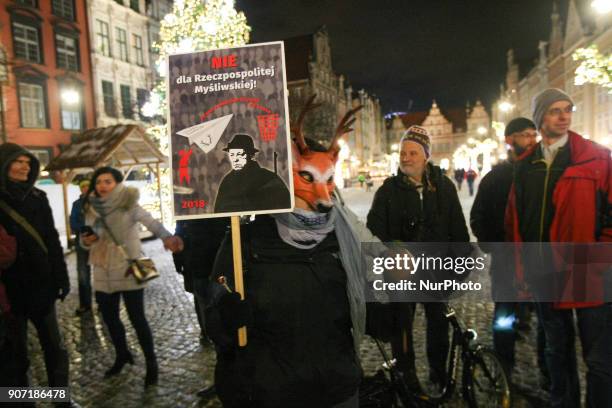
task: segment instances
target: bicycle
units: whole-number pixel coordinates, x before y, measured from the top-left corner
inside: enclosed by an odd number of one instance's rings
[[[388,386],[395,395],[403,407],[436,407],[451,400],[457,384],[459,357],[462,361],[462,396],[470,408],[508,408],[512,406],[512,396],[509,377],[502,363],[492,350],[476,342],[477,334],[473,329],[464,328],[464,324],[459,320],[454,309],[448,304],[445,316],[449,321],[453,331],[447,366],[446,382],[436,394],[419,390],[410,389],[404,380],[402,374],[397,368],[394,360],[389,359],[388,355],[380,341],[374,339],[384,360],[383,367],[388,374]],[[377,376],[381,376],[380,371]]]

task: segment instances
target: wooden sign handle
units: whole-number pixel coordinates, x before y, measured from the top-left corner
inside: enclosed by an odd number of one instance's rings
[[[240,223],[240,216],[231,216],[232,245],[233,251],[234,277],[235,291],[240,294],[242,301],[245,297],[243,275],[242,259],[241,248]],[[247,331],[245,326],[238,328],[238,338],[239,346],[242,347],[246,346],[247,342]]]

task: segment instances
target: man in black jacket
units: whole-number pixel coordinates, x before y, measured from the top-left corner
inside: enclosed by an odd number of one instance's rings
[[[18,145],[11,143],[6,143],[0,146],[0,222],[10,234],[16,238],[18,251],[15,263],[2,273],[2,277],[17,325],[16,343],[14,353],[17,368],[12,376],[12,383],[2,386],[28,386],[27,324],[29,319],[36,328],[44,355],[49,387],[67,387],[69,370],[68,354],[59,329],[55,308],[55,303],[58,298],[63,300],[70,291],[70,286],[62,249],[48,200],[44,192],[34,187],[39,171],[39,162],[33,155]]]
[[[450,179],[443,175],[439,167],[429,162],[430,152],[430,139],[426,129],[418,126],[411,126],[405,133],[401,140],[400,167],[396,176],[389,177],[377,191],[367,219],[367,226],[381,241],[422,242],[436,243],[457,242],[469,242],[469,234],[454,184]],[[430,378],[434,383],[441,384],[445,381],[446,375],[445,363],[449,348],[448,323],[444,315],[444,303],[424,303],[427,322],[427,353],[430,366]],[[398,308],[402,329],[391,341],[393,354],[408,381],[413,384],[417,383],[415,369],[415,358],[412,342],[412,325],[415,303],[401,303]]]
[[[184,243],[184,250],[173,255],[176,270],[183,275],[185,290],[193,294],[197,318],[201,331],[200,342],[203,346],[209,344],[210,340],[205,332],[205,309],[210,299],[210,277],[217,253],[229,227],[230,217],[214,218],[187,220],[178,221],[175,234],[181,237]],[[201,389],[197,395],[203,399],[214,394],[215,390],[213,385]]]
[[[504,218],[509,194],[513,179],[514,160],[536,143],[536,131],[535,124],[529,119],[522,117],[517,117],[509,122],[505,130],[505,143],[510,146],[508,153],[508,160],[500,162],[481,180],[470,215],[470,222],[472,230],[484,252],[493,253],[490,270],[492,282],[493,298],[501,301],[496,301],[493,322],[493,342],[496,351],[511,372],[514,365],[514,353],[516,336],[517,320],[528,305],[523,303],[508,302],[515,297],[514,270],[513,265],[512,252],[498,244],[490,244],[505,242]],[[543,356],[543,333],[538,329],[538,362],[541,368],[543,379],[547,378]]]

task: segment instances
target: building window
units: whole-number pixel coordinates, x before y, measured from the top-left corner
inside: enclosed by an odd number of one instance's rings
[[[100,20],[96,20],[97,26],[97,31],[96,35],[97,41],[97,48],[99,52],[105,56],[111,57],[111,55],[109,29],[108,23]]]
[[[57,16],[62,17],[71,21],[75,21],[74,14],[74,5],[73,0],[52,0],[52,6],[53,14]]]
[[[120,85],[120,89],[122,108],[122,112],[124,118],[133,119],[133,115],[130,86],[126,85]]]
[[[41,63],[41,57],[39,39],[39,33],[37,28],[19,23],[13,22],[14,53],[16,57],[27,60],[36,63]]]
[[[128,53],[127,34],[125,30],[120,28],[116,28],[116,38],[118,49],[119,55],[119,59],[123,61],[128,61]]]
[[[137,89],[137,96],[138,112],[141,120],[146,119],[143,115],[142,110],[143,107],[146,103],[149,97],[149,91],[145,89]]]
[[[107,116],[112,117],[116,117],[117,115],[115,107],[114,92],[113,87],[113,83],[108,81],[102,81],[102,88],[104,107],[105,112]]]
[[[20,109],[22,127],[27,128],[47,128],[45,100],[45,93],[42,85],[33,83],[19,82],[18,86]]]
[[[130,0],[130,8],[137,12],[141,11],[140,10],[139,5],[139,0]]]
[[[77,39],[60,34],[56,34],[55,38],[56,40],[56,45],[57,67],[72,71],[79,71],[78,50],[78,44]]]
[[[17,3],[32,7],[36,8],[38,7],[37,2],[37,0],[16,0]]]
[[[143,66],[144,64],[143,52],[142,43],[142,37],[138,35],[134,34],[132,35],[133,43],[134,44],[132,44],[135,56],[135,63],[138,65]]]
[[[84,128],[83,123],[83,115],[82,90],[67,86],[61,88],[60,94],[61,106],[61,117],[62,129],[67,130],[80,130]]]
[[[52,148],[44,149],[27,147],[27,149],[30,153],[36,157],[40,164],[40,168],[42,169],[47,166],[50,162],[51,157],[52,153]]]

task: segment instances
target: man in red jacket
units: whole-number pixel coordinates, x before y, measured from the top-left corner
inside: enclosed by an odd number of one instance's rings
[[[554,88],[545,90],[534,98],[533,118],[543,140],[523,154],[516,163],[513,184],[506,213],[506,229],[510,241],[527,243],[532,242],[596,243],[612,241],[612,163],[609,150],[569,130],[573,111],[573,100],[562,91]],[[558,294],[568,285],[565,277],[579,274],[585,270],[574,258],[574,264],[563,268],[563,276],[549,245],[538,244],[537,251],[551,251],[549,256],[524,256],[533,245],[523,244],[521,267],[518,278],[527,283],[538,301],[538,312],[543,324],[546,336],[546,359],[551,378],[551,406],[556,407],[580,407],[580,391],[575,356],[574,310],[576,316],[584,359],[587,366],[587,392],[586,399],[588,407],[610,407],[612,403],[612,304],[603,302],[604,297],[592,295],[604,288],[603,282],[596,283],[589,274],[584,298],[568,302]],[[544,291],[561,283],[560,292]],[[586,258],[581,261],[586,265],[590,260]]]
[[[0,275],[1,277],[2,270],[8,268],[15,261],[16,255],[16,241],[14,237],[8,234],[2,225],[0,225]],[[9,313],[10,309],[4,286],[0,280],[0,311],[2,315]]]
[[[4,285],[0,280],[0,367],[4,367],[0,372],[0,384],[5,384],[7,379],[8,372],[7,368],[14,362],[11,358],[11,348],[9,344],[9,331],[11,326],[10,317],[10,306]],[[15,261],[16,255],[16,241],[14,237],[8,234],[2,225],[0,225],[0,277],[2,273],[2,270],[8,268]]]

